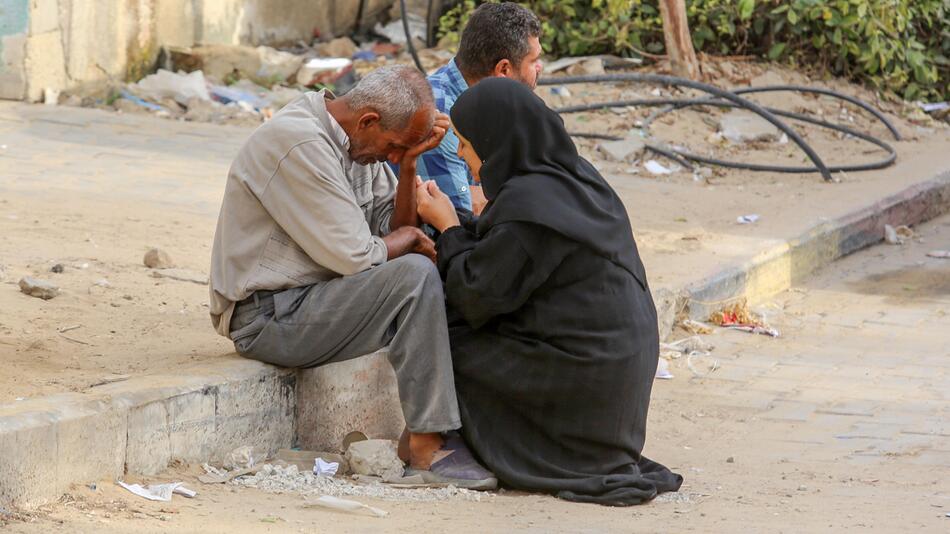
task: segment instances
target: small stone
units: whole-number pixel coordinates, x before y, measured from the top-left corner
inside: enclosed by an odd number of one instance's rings
[[[395,444],[390,440],[372,439],[352,443],[347,450],[345,456],[353,473],[357,474],[383,477],[384,479],[402,476],[404,472],[404,465],[397,455]]]
[[[145,253],[143,260],[144,266],[155,269],[166,269],[174,267],[174,262],[168,253],[158,248],[152,248]]]
[[[638,158],[645,150],[645,145],[643,140],[636,134],[628,134],[623,140],[615,141],[607,141],[599,144],[598,149],[609,161],[618,162],[632,162]]]
[[[798,488],[798,491],[807,491],[808,487],[804,485],[800,485]]]
[[[51,299],[59,295],[59,288],[55,285],[48,281],[29,277],[23,277],[19,282],[19,286],[22,292],[30,296],[47,300]]]
[[[726,459],[727,464],[728,463],[735,463],[735,458],[731,456]]]
[[[208,285],[208,276],[202,273],[185,269],[170,268],[168,269],[159,269],[152,271],[152,277],[157,278],[167,278],[180,281],[190,282],[203,285]]]
[[[57,263],[50,268],[50,272],[53,273],[60,274],[64,272],[64,268],[63,264],[59,263]]]
[[[778,141],[780,137],[780,132],[777,127],[753,112],[734,110],[721,117],[719,125],[722,136],[735,143],[760,141],[771,142]]]

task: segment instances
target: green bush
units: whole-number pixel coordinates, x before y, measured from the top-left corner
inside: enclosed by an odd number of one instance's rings
[[[747,54],[805,66],[868,83],[882,91],[891,91],[907,99],[950,100],[950,0],[687,0],[687,11],[693,40],[697,50],[713,54]],[[611,53],[626,56],[662,53],[664,49],[661,18],[656,0],[529,0],[520,2],[538,14],[543,22],[542,43],[546,51],[560,56]],[[457,31],[467,19],[467,14],[480,0],[464,0],[442,18],[441,33],[457,41]]]

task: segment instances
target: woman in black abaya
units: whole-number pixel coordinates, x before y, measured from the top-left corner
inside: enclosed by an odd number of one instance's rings
[[[460,143],[459,152],[479,179],[489,202],[480,218],[457,214],[445,195],[430,181],[417,188],[420,217],[441,232],[436,245],[449,308],[463,318],[449,326],[464,439],[503,483],[515,488],[553,493],[564,499],[620,506],[641,503],[680,487],[683,478],[642,455],[650,394],[658,359],[657,316],[626,212],[616,194],[588,161],[579,156],[559,117],[526,87],[503,77],[483,80],[461,95],[450,112]]]

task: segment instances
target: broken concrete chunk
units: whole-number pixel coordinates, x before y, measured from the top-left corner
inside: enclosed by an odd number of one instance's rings
[[[145,253],[143,260],[144,265],[150,268],[157,269],[166,269],[174,267],[174,264],[172,259],[168,253],[158,248],[152,248]]]
[[[404,464],[398,457],[394,442],[389,440],[371,439],[352,443],[347,450],[345,456],[351,471],[356,474],[364,475],[379,476],[385,479],[399,477],[404,474]]]
[[[723,137],[735,143],[752,142],[756,141],[769,142],[779,141],[780,133],[778,128],[756,114],[748,111],[733,110],[721,117],[719,127]]]
[[[645,144],[641,137],[635,134],[630,134],[622,140],[616,141],[606,141],[599,144],[598,149],[608,160],[616,162],[632,162],[638,158],[642,154],[645,149]]]
[[[185,269],[171,268],[167,269],[157,269],[152,271],[152,276],[155,278],[166,278],[181,281],[190,282],[203,285],[208,285],[208,277],[206,274]]]
[[[48,281],[29,277],[22,277],[19,282],[19,286],[22,292],[30,296],[47,300],[51,299],[59,295],[59,288],[55,285]]]

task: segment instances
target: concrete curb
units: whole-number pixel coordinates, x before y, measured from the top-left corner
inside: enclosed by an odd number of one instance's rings
[[[705,320],[725,302],[743,297],[754,303],[786,290],[818,269],[842,257],[883,240],[885,224],[913,226],[950,211],[950,172],[945,172],[932,179],[912,186],[898,193],[835,220],[819,224],[800,236],[763,252],[751,260],[724,270],[705,279],[687,286],[679,296],[676,309],[687,309],[690,317],[697,320]]]
[[[402,428],[394,377],[382,351],[375,356],[297,373],[241,358],[187,369],[173,375],[151,375],[93,388],[83,393],[67,393],[0,406],[0,506],[36,506],[56,499],[74,483],[119,477],[126,473],[149,475],[163,471],[171,461],[200,462],[221,458],[238,445],[257,445],[271,452],[293,445],[296,439],[327,448],[339,442],[342,433],[358,426],[393,437]],[[950,210],[950,171],[836,220],[818,225],[798,238],[772,248],[744,263],[687,286],[679,293],[662,290],[655,295],[661,319],[661,334],[668,334],[675,311],[687,307],[691,317],[705,320],[720,302],[740,297],[758,301],[784,290],[817,269],[841,257],[883,240],[883,225],[918,224]],[[325,392],[327,383],[336,385]]]
[[[199,462],[222,457],[239,445],[256,445],[271,452],[292,445],[295,435],[295,373],[249,360],[235,359],[226,362],[186,369],[175,375],[152,375],[92,388],[86,392],[55,395],[0,406],[0,505],[32,507],[56,499],[74,483],[121,477],[125,473],[149,475],[163,471],[172,461]]]

